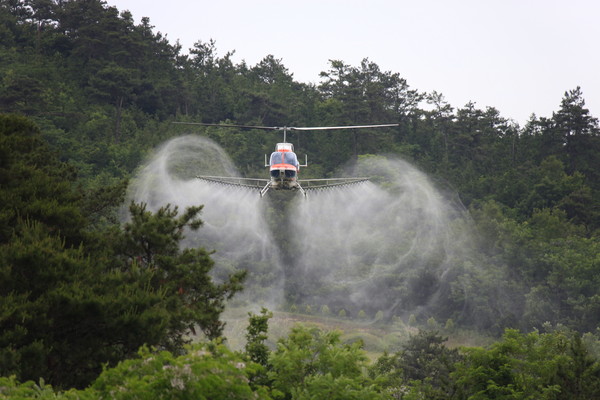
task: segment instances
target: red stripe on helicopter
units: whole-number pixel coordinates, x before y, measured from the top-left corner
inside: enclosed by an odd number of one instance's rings
[[[293,165],[285,163],[279,163],[281,164],[277,164],[271,165],[270,170],[281,169],[291,169],[296,170],[296,167]]]

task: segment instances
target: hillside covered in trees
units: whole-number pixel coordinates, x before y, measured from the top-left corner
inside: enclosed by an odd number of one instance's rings
[[[213,262],[204,249],[179,249],[184,229],[201,229],[201,205],[183,211],[167,206],[153,214],[142,204],[130,205],[131,222],[121,226],[116,217],[129,178],[158,144],[189,130],[171,122],[235,123],[268,126],[304,126],[400,123],[399,128],[322,135],[296,134],[290,138],[313,159],[307,177],[331,177],[349,161],[370,154],[399,156],[428,173],[440,187],[457,194],[469,213],[477,230],[477,261],[494,273],[468,275],[475,301],[463,302],[464,293],[450,292],[445,307],[431,310],[433,318],[499,336],[509,327],[533,334],[509,330],[491,349],[472,349],[459,353],[446,349],[436,335],[414,337],[409,347],[370,366],[370,376],[361,373],[366,360],[357,345],[341,345],[335,335],[299,328],[274,351],[248,348],[242,356],[212,343],[195,348],[206,363],[248,363],[237,369],[220,368],[227,374],[248,376],[249,386],[236,392],[283,398],[304,398],[326,388],[348,394],[344,398],[410,398],[411,393],[429,393],[430,398],[466,398],[496,382],[495,393],[522,397],[542,393],[548,398],[583,398],[599,391],[598,361],[588,356],[598,341],[600,314],[600,125],[585,106],[583,87],[567,88],[551,116],[532,116],[525,126],[517,125],[494,108],[478,109],[474,102],[460,106],[448,104],[441,93],[422,93],[397,72],[382,71],[375,62],[365,59],[357,67],[333,59],[317,85],[297,82],[280,60],[269,54],[257,65],[233,64],[231,51],[219,56],[215,41],[199,41],[187,53],[155,31],[148,18],[135,25],[132,15],[97,0],[0,0],[0,375],[25,380],[42,378],[59,388],[86,387],[101,373],[103,363],[112,366],[135,356],[143,344],[174,352],[159,356],[182,368],[184,343],[190,330],[201,329],[209,339],[221,336],[223,325],[219,318],[227,300],[243,289],[244,270],[217,284],[209,278]],[[262,174],[262,158],[279,138],[276,133],[198,128],[227,151],[242,174],[253,178]],[[348,363],[325,358],[308,367],[313,378],[303,381],[288,367],[305,345],[329,349]],[[418,365],[410,346],[431,352],[431,365]],[[106,374],[95,388],[119,384],[117,372]],[[159,373],[143,362],[128,371]],[[436,276],[430,276],[417,285],[437,285]],[[261,328],[250,337],[260,344]],[[434,367],[441,375],[421,372]],[[547,334],[534,331],[549,326]],[[497,289],[503,296],[488,295]]]

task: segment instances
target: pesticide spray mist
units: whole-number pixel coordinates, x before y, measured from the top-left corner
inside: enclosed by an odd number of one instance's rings
[[[215,251],[216,268],[214,274],[217,279],[238,268],[248,269],[249,277],[239,301],[248,305],[264,305],[273,308],[309,306],[315,308],[326,306],[334,313],[343,309],[346,314],[355,315],[362,310],[371,315],[380,312],[389,317],[413,314],[423,317],[448,313],[447,307],[457,307],[447,300],[457,284],[457,265],[462,265],[468,257],[468,231],[465,227],[465,212],[460,204],[439,192],[425,174],[404,161],[388,157],[371,157],[362,159],[348,174],[373,177],[369,183],[309,193],[307,199],[296,192],[271,192],[262,200],[256,191],[207,183],[194,179],[195,175],[238,176],[234,166],[222,149],[212,141],[198,136],[187,136],[174,139],[162,146],[141,170],[131,190],[131,200],[147,203],[150,209],[156,209],[169,203],[182,209],[187,206],[203,204],[204,226],[196,232],[189,232],[186,246],[200,246]]]
[[[466,214],[460,203],[440,193],[424,173],[404,161],[389,157],[372,157],[362,159],[351,174],[374,177],[373,182],[332,191],[322,191],[304,201],[298,201],[298,214],[294,222],[294,231],[299,237],[296,270],[298,282],[303,282],[303,293],[311,293],[306,300],[319,304],[327,304],[330,309],[343,309],[352,313],[362,310],[371,315],[380,311],[389,317],[416,314],[425,317],[443,312],[456,277],[456,268],[468,255],[468,232],[465,228]]]
[[[146,203],[149,209],[154,211],[168,204],[175,205],[181,211],[190,206],[204,205],[201,216],[204,223],[199,230],[187,233],[184,246],[201,247],[213,252],[212,257],[216,264],[213,273],[213,278],[219,281],[240,268],[248,271],[246,289],[240,297],[246,297],[245,301],[254,301],[269,305],[281,303],[283,276],[277,248],[274,244],[271,233],[266,224],[261,200],[256,191],[202,182],[194,177],[200,175],[239,176],[228,156],[218,145],[206,138],[195,136],[183,136],[171,140],[159,148],[138,174],[130,189],[129,198],[134,201]]]

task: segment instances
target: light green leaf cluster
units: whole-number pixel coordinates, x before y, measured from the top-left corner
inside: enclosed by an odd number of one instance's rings
[[[367,358],[360,342],[356,342],[352,344],[342,344],[340,340],[341,333],[337,331],[325,332],[316,327],[297,325],[292,330],[288,337],[279,341],[277,348],[270,356],[272,386],[275,393],[279,393],[286,398],[303,399],[374,399],[383,398],[371,380],[363,373],[367,364]]]
[[[20,384],[14,377],[0,379],[0,399],[77,399],[81,400],[92,399],[127,399],[152,400],[156,399],[245,400],[271,399],[266,388],[250,386],[248,376],[254,373],[261,366],[244,360],[241,356],[230,351],[223,344],[205,343],[189,347],[184,355],[176,356],[167,351],[157,352],[144,347],[140,350],[138,358],[121,362],[115,368],[107,368],[91,386],[84,390],[70,390],[66,392],[55,392],[51,386],[44,384],[42,379],[38,385],[31,381]]]
[[[105,370],[86,392],[96,394],[100,398],[127,399],[170,399],[174,398],[191,399],[270,399],[265,390],[260,388],[255,391],[249,384],[248,375],[258,368],[256,364],[247,362],[221,344],[209,343],[189,347],[187,353],[178,357],[169,352],[153,352],[146,348],[141,348],[138,359],[124,361],[114,368]]]
[[[522,334],[515,330],[507,330],[502,339],[489,349],[473,348],[465,350],[466,358],[465,362],[456,364],[456,371],[452,374],[456,383],[457,397],[474,399],[493,398],[528,399],[588,399],[597,398],[600,393],[600,365],[589,354],[579,335],[568,331],[556,331],[543,334],[536,332]]]

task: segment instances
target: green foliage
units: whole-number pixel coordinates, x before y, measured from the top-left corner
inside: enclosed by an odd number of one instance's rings
[[[367,360],[359,342],[349,345],[340,344],[340,332],[325,332],[315,327],[305,327],[297,324],[292,330],[288,337],[279,341],[276,349],[271,355],[270,359],[271,369],[269,374],[273,382],[272,386],[274,395],[280,393],[283,398],[305,399],[314,398],[349,399],[372,399],[383,398],[371,380],[362,372]]]
[[[75,176],[75,170],[59,160],[42,138],[39,128],[30,121],[22,117],[0,114],[0,243],[7,243],[15,227],[20,221],[31,219],[44,223],[48,230],[61,235],[72,245],[78,245],[82,239],[80,230],[84,227],[85,223],[79,204],[80,198],[72,186]]]
[[[277,349],[270,354],[269,379],[259,383],[254,379],[265,371],[263,367],[229,350],[218,341],[191,345],[179,356],[169,352],[150,350],[144,345],[135,356],[112,367],[106,367],[97,379],[86,389],[57,392],[43,381],[19,383],[14,377],[0,377],[0,394],[7,398],[75,399],[132,398],[268,399],[273,398],[305,399],[322,398],[345,399],[490,399],[593,399],[600,395],[600,363],[593,357],[581,336],[563,328],[550,329],[548,333],[531,332],[527,335],[508,329],[501,340],[488,348],[462,348],[462,355],[444,346],[445,339],[433,332],[422,332],[410,338],[402,350],[394,354],[385,354],[369,367],[359,343],[344,345],[339,342],[340,333],[296,325],[287,338],[280,339]],[[257,319],[264,322],[265,313]]]
[[[87,393],[73,389],[66,392],[55,392],[52,386],[48,385],[42,380],[37,383],[30,381],[23,383],[18,382],[13,375],[12,377],[0,377],[0,397],[3,399],[29,399],[33,398],[43,400],[48,399],[57,400],[65,400],[69,399],[76,400],[92,400],[97,398],[97,396],[89,393]]]
[[[394,396],[401,396],[405,391],[416,393],[425,394],[427,399],[446,399],[450,397],[453,391],[453,386],[451,375],[454,370],[455,364],[461,360],[458,351],[449,349],[443,344],[447,339],[440,336],[434,331],[420,331],[417,335],[411,337],[400,352],[391,355],[383,354],[370,369],[371,376],[378,377],[381,385]]]
[[[185,229],[198,229],[202,223],[198,216],[202,207],[189,207],[179,217],[177,207],[173,208],[168,205],[161,208],[155,213],[146,210],[146,206],[132,203],[130,207],[131,221],[125,224],[122,231],[115,233],[113,244],[118,261],[116,267],[127,273],[135,273],[140,270],[152,274],[151,287],[158,292],[165,292],[169,296],[168,309],[170,315],[167,340],[161,343],[169,348],[177,349],[181,346],[184,335],[198,326],[208,338],[218,338],[222,333],[224,323],[218,319],[224,309],[226,300],[231,299],[235,293],[242,289],[241,283],[245,277],[245,271],[234,273],[224,282],[218,285],[212,282],[210,272],[214,264],[206,250],[188,248],[181,250],[181,241],[184,237]]]
[[[221,344],[208,343],[193,346],[187,349],[186,354],[177,357],[168,352],[151,352],[146,348],[140,349],[139,358],[122,362],[114,368],[105,370],[87,391],[98,398],[108,397],[117,399],[134,398],[143,399],[174,398],[223,399],[268,399],[269,397],[264,389],[253,390],[249,385],[248,376],[257,368],[255,364],[243,360]]]
[[[414,314],[410,314],[408,321],[408,325],[411,326],[416,326],[417,322],[416,318]]]
[[[51,386],[44,384],[43,379],[38,385],[31,381],[21,384],[13,378],[0,378],[0,397],[5,398],[74,399],[97,399],[101,398],[124,399],[188,398],[201,399],[270,399],[267,388],[250,386],[249,378],[260,366],[244,360],[221,344],[213,343],[206,343],[192,346],[186,349],[185,354],[178,356],[166,351],[151,351],[146,347],[141,348],[136,357],[120,363],[112,368],[106,368],[90,387],[82,390],[70,390],[66,392],[55,392]]]
[[[348,134],[291,135],[291,140],[313,160],[306,172],[316,177],[328,176],[354,157],[362,157],[368,174],[371,160],[383,153],[404,156],[456,190],[474,218],[477,250],[471,259],[456,261],[455,278],[442,305],[429,307],[426,314],[417,313],[412,306],[423,305],[422,292],[436,285],[436,277],[423,272],[406,283],[408,302],[402,302],[410,327],[427,317],[460,327],[469,326],[499,334],[506,327],[519,327],[528,331],[547,322],[593,333],[600,322],[600,244],[600,131],[597,119],[588,112],[580,87],[567,91],[551,117],[533,117],[521,128],[492,107],[479,109],[471,102],[458,109],[447,103],[441,93],[424,94],[412,89],[400,74],[384,71],[367,58],[355,67],[333,59],[318,85],[298,83],[278,58],[268,55],[254,66],[233,63],[233,50],[220,57],[214,42],[197,42],[187,55],[154,30],[147,17],[135,25],[133,16],[99,0],[73,1],[8,1],[0,7],[0,162],[0,365],[2,374],[38,382],[40,375],[59,387],[83,386],[99,373],[100,363],[112,365],[136,352],[142,342],[180,351],[188,333],[199,327],[207,337],[218,337],[224,325],[218,320],[226,300],[241,289],[242,273],[217,285],[210,280],[212,262],[206,250],[179,248],[186,231],[200,227],[199,206],[182,212],[168,206],[152,214],[142,205],[131,205],[132,218],[123,230],[112,226],[127,180],[149,149],[182,130],[169,124],[173,120],[213,122],[227,121],[279,126],[398,122],[400,128]],[[578,375],[595,382],[593,365],[575,339],[567,339],[571,353],[543,345],[565,357],[548,361],[547,366],[566,365],[557,375],[535,371],[540,365],[518,366],[534,381],[514,380],[512,350],[472,350],[472,364],[479,356],[480,370],[463,372],[485,392],[468,392],[473,396],[553,397],[593,395],[593,389],[577,394]],[[269,151],[277,135],[213,128],[204,132],[224,147],[243,174],[260,174],[260,156]],[[414,380],[406,398],[439,396],[440,384],[426,378]],[[314,393],[328,389],[344,393],[345,377],[312,376]],[[289,298],[298,304],[312,301],[295,292],[296,275],[287,270]],[[26,383],[20,390],[49,394],[44,384]],[[535,352],[542,338],[533,338],[524,352]],[[373,181],[385,188],[390,185],[374,175]],[[308,314],[318,311],[312,305],[300,308]],[[425,111],[418,102],[426,99],[431,106]],[[297,390],[296,397],[307,396],[307,389]],[[262,327],[252,337],[260,343]],[[481,372],[490,364],[489,377]],[[328,304],[337,311],[343,304]]]
[[[157,343],[164,334],[163,320],[168,315],[159,306],[166,296],[149,288],[150,274],[138,274],[136,281],[128,281],[122,273],[108,270],[87,256],[82,249],[66,248],[60,239],[45,232],[39,223],[22,226],[20,232],[10,243],[0,248],[0,267],[3,277],[0,327],[3,333],[0,338],[1,368],[3,375],[11,373],[22,379],[37,379],[41,377],[58,386],[81,386],[95,377],[100,370],[101,363],[117,361],[134,353],[142,343]]]
[[[437,329],[438,325],[438,324],[434,317],[431,317],[427,319],[427,325],[428,329],[432,330]]]
[[[84,210],[91,218],[115,202],[110,196],[121,198],[124,184],[107,189],[108,196],[101,198],[102,190],[96,191],[96,198],[83,200],[73,186],[74,174],[72,168],[58,160],[43,140],[37,127],[22,117],[0,116],[0,171],[3,227],[0,238],[0,373],[5,376],[13,374],[20,380],[35,380],[41,377],[57,387],[83,386],[97,376],[103,363],[111,365],[134,354],[143,343],[180,351],[189,333],[198,327],[210,338],[221,335],[223,323],[218,320],[226,301],[241,289],[242,272],[219,284],[213,284],[210,274],[213,263],[204,249],[180,249],[185,229],[198,229],[202,223],[198,217],[201,207],[191,207],[178,216],[178,210],[168,206],[153,213],[146,210],[144,205],[131,204],[131,221],[121,229],[105,221],[102,230],[91,230],[83,216]]]
[[[124,251],[112,257],[113,268],[101,263],[104,258],[92,259],[80,248],[66,248],[60,238],[47,234],[40,223],[24,224],[10,243],[0,247],[0,269],[2,276],[0,311],[2,332],[0,336],[0,369],[3,374],[16,374],[21,379],[36,379],[41,376],[57,386],[81,386],[96,376],[102,363],[114,363],[132,355],[141,344],[161,345],[177,351],[186,340],[185,335],[199,326],[209,337],[220,335],[223,325],[219,320],[225,301],[240,289],[241,273],[220,285],[213,284],[209,275],[212,262],[205,251],[191,249],[179,250],[180,231],[184,226],[200,224],[193,209],[176,219],[176,212],[168,209],[154,215],[145,211],[143,207],[132,205],[134,220],[111,238]]]
[[[466,350],[466,362],[458,365],[454,375],[457,386],[456,398],[508,398],[523,399],[527,398],[546,399],[587,399],[596,398],[600,393],[600,365],[590,357],[579,335],[560,332],[541,334],[534,332],[527,334],[521,334],[513,330],[507,330],[501,341],[495,344],[488,350],[475,348]]]
[[[268,338],[268,320],[273,317],[273,313],[262,307],[260,316],[249,312],[249,324],[247,328],[246,338],[247,342],[245,346],[246,354],[249,358],[252,361],[263,366],[267,366],[269,354],[269,350],[265,342]]]
[[[539,326],[543,322],[562,323],[568,326],[586,331],[591,331],[595,329],[598,323],[597,317],[598,303],[598,272],[600,244],[597,238],[571,238],[554,240],[551,244],[542,245],[540,251],[544,251],[539,260],[540,269],[547,272],[546,278],[543,283],[534,286],[527,295],[527,308],[526,316],[530,319],[531,323]]]

